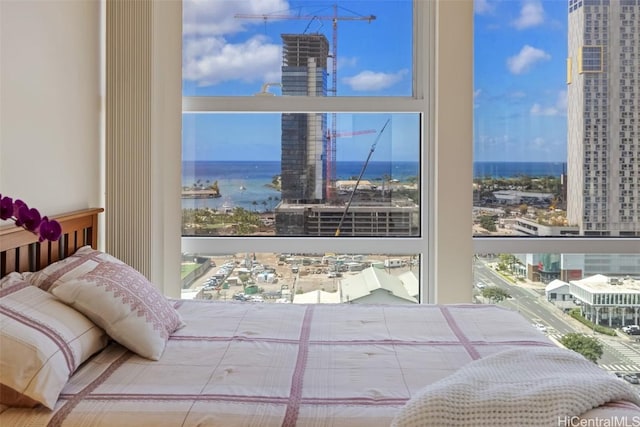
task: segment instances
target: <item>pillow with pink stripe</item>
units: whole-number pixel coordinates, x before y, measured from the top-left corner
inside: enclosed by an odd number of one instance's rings
[[[43,289],[47,290],[67,304],[84,314],[99,326],[103,328],[111,338],[141,356],[158,361],[163,353],[170,334],[184,325],[180,315],[165,296],[138,271],[112,256],[85,246],[69,257],[32,274],[28,278],[30,282]]]
[[[14,276],[10,278],[11,284],[5,281],[0,292],[0,404],[17,407],[33,407],[41,404],[50,409],[54,408],[60,393],[70,377],[80,364],[107,345],[108,337],[106,333],[82,314],[66,305],[50,294]]]

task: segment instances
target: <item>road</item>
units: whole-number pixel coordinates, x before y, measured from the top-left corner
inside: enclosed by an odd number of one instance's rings
[[[507,291],[513,297],[500,303],[503,306],[520,312],[524,317],[533,323],[537,321],[544,324],[547,328],[547,335],[551,338],[557,340],[567,333],[576,332],[595,336],[603,345],[603,354],[598,363],[603,369],[612,372],[627,372],[640,373],[640,343],[620,337],[612,337],[596,333],[567,314],[546,300],[543,289],[519,286],[513,284],[487,265],[487,261],[482,259],[475,259],[474,283],[482,282],[488,285],[497,286]],[[636,386],[640,391],[640,386]]]

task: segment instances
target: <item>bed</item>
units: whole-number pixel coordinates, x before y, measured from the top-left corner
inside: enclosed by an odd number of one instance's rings
[[[568,425],[583,420],[626,420],[629,424],[640,421],[640,399],[632,387],[572,351],[559,348],[517,313],[494,305],[400,305],[284,304],[165,299],[139,273],[115,258],[96,249],[99,208],[58,216],[64,232],[60,242],[39,243],[33,234],[15,227],[0,228],[0,311],[2,326],[0,377],[0,426],[255,426]],[[42,357],[46,366],[29,373],[27,358]],[[34,330],[41,335],[25,345]]]

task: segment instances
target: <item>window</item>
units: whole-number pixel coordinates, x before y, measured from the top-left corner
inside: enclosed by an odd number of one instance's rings
[[[360,268],[351,261],[398,277],[397,271],[416,273],[416,302],[444,301],[449,290],[457,301],[470,300],[470,288],[457,283],[436,293],[435,276],[447,274],[436,267],[434,232],[437,184],[453,171],[441,171],[438,179],[435,169],[433,58],[435,6],[430,2],[395,1],[349,2],[347,10],[330,2],[316,2],[311,9],[306,2],[281,2],[284,9],[274,10],[263,2],[183,2],[183,197],[182,248],[185,261],[207,258],[218,264],[225,256],[238,267],[249,268],[264,255],[277,254],[275,265],[295,272],[296,287],[306,276],[319,275],[326,279],[316,290],[331,290],[338,272],[346,276]],[[467,5],[446,5],[440,8],[441,15],[449,9],[470,10]],[[293,282],[281,277],[279,285],[293,286]],[[447,225],[454,234],[464,235],[456,226]],[[469,90],[461,99],[471,95],[469,83],[458,82]],[[330,21],[338,15],[336,31]],[[250,279],[260,285],[258,277],[252,273]],[[440,151],[454,150],[455,143]],[[464,124],[466,112],[459,117]],[[340,260],[337,269],[333,257]]]
[[[490,14],[475,9],[474,119],[474,280],[492,284],[508,291],[513,296],[503,305],[548,324],[561,311],[577,310],[583,318],[600,325],[614,328],[639,321],[633,308],[617,304],[616,310],[610,312],[598,288],[618,293],[622,279],[631,293],[640,294],[640,260],[640,228],[637,205],[630,205],[627,198],[638,196],[637,190],[623,184],[626,171],[634,169],[627,159],[637,158],[638,148],[627,144],[621,152],[618,148],[619,131],[627,132],[623,115],[638,103],[622,93],[620,60],[603,61],[602,54],[608,46],[589,46],[579,30],[587,25],[589,7],[600,3],[602,17],[615,16],[621,10],[618,2],[585,2],[585,8],[566,8],[567,3],[548,0],[537,3],[536,14],[526,7],[527,2],[496,2]],[[590,37],[599,32],[603,40],[637,39],[638,35],[605,25],[591,26]],[[474,300],[479,303],[490,302],[482,290],[474,289]],[[582,65],[582,70],[564,69],[572,61]],[[590,111],[595,105],[604,122]],[[557,337],[572,329],[551,331]],[[602,283],[596,285],[587,283],[592,276]],[[605,126],[609,118],[617,127]],[[565,301],[559,297],[564,293],[570,297]],[[532,306],[547,307],[539,312]]]

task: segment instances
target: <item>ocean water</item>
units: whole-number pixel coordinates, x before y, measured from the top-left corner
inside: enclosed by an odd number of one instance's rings
[[[198,183],[208,186],[217,181],[222,197],[214,199],[182,199],[182,208],[203,208],[222,209],[226,207],[240,207],[250,210],[259,212],[273,209],[280,199],[280,192],[269,187],[274,177],[281,173],[280,161],[247,162],[235,161],[184,161],[182,165],[182,185],[186,187]],[[419,164],[415,162],[369,162],[362,179],[377,180],[388,174],[392,179],[405,180],[410,177],[416,177],[419,173]],[[364,162],[336,162],[336,169],[337,179],[349,179],[353,177],[358,177],[363,167]]]
[[[182,199],[182,208],[203,208],[222,209],[226,207],[242,207],[248,210],[257,211],[272,210],[280,199],[280,192],[269,187],[274,177],[280,174],[280,161],[251,162],[231,161],[184,161],[182,169],[182,186],[192,186],[195,182],[207,186],[217,181],[222,197],[214,199]],[[559,176],[566,171],[566,164],[561,162],[474,162],[474,177],[512,177],[520,175],[537,176]],[[379,180],[386,175],[402,181],[419,175],[419,162],[393,162],[375,161],[368,164],[362,179]],[[336,162],[336,171],[337,179],[347,179],[358,177],[363,167],[363,162],[343,162]]]
[[[497,178],[506,178],[519,176],[523,175],[533,177],[543,177],[548,176],[557,177],[566,172],[566,163],[562,162],[474,162],[474,169],[473,174],[474,178],[490,177]]]

